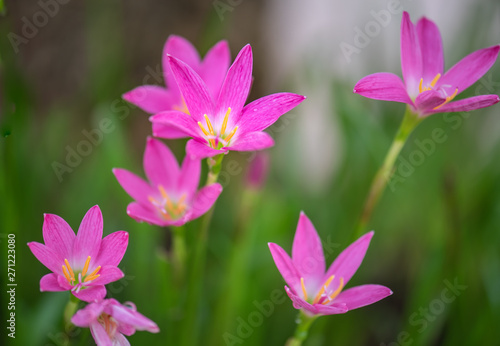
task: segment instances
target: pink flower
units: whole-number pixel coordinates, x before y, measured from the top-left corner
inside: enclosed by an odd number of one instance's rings
[[[169,110],[176,110],[188,112],[180,91],[169,67],[168,60],[169,55],[176,57],[189,65],[192,69],[198,73],[206,84],[210,93],[214,98],[218,94],[230,63],[230,54],[228,45],[226,41],[220,41],[208,51],[203,61],[201,60],[197,51],[190,42],[180,36],[170,35],[164,46],[162,63],[164,78],[167,88],[154,85],[146,85],[138,87],[124,94],[123,98],[127,101],[136,105],[151,114]]]
[[[177,111],[168,111],[157,114],[150,118],[153,123],[153,135],[165,138],[178,138],[177,133],[182,132],[187,137],[192,137],[187,146],[187,152],[194,157],[203,158],[225,153],[230,150],[241,151],[249,151],[265,149],[273,145],[275,141],[263,130],[271,125],[282,115],[292,109],[304,100],[304,96],[288,93],[281,93],[269,95],[244,106],[252,83],[252,51],[249,44],[242,49],[229,69],[219,94],[216,98],[209,92],[209,88],[200,76],[187,64],[172,56],[168,57],[170,67],[183,96],[190,114]],[[173,130],[174,134],[168,132]]]
[[[114,299],[106,299],[101,301],[89,304],[75,313],[71,320],[73,324],[79,327],[89,327],[95,341],[98,346],[116,346],[121,345],[126,346],[130,344],[124,335],[130,336],[134,334],[136,330],[145,330],[154,333],[158,333],[159,329],[155,323],[138,312],[134,304],[128,301],[124,306]]]
[[[374,303],[392,294],[389,288],[378,285],[363,285],[343,290],[362,262],[374,232],[370,232],[361,237],[340,254],[325,273],[325,261],[321,241],[313,225],[304,213],[301,213],[292,248],[292,260],[281,247],[273,243],[269,243],[270,250],[276,265],[287,284],[285,289],[296,309],[303,309],[308,315],[324,315],[344,313],[348,311]]]
[[[482,77],[491,67],[497,58],[500,49],[499,45],[479,50],[469,55],[464,58],[443,74],[444,61],[442,43],[440,33],[435,23],[424,17],[415,25],[411,22],[408,12],[404,12],[401,27],[401,63],[404,80],[404,85],[399,77],[391,73],[376,73],[362,78],[354,88],[354,92],[366,97],[374,99],[400,102],[408,104],[415,112],[422,116],[438,113],[468,111],[490,106],[500,101],[499,95],[481,95],[451,102],[455,97]]]
[[[102,239],[103,229],[103,219],[99,206],[95,205],[87,212],[81,223],[76,236],[70,226],[59,216],[51,214],[44,214],[43,235],[45,245],[37,242],[28,243],[29,248],[40,262],[53,272],[44,276],[40,282],[40,291],[63,291],[70,290],[74,296],[81,300],[89,302],[103,299],[107,293],[104,285],[122,278],[124,274],[117,266],[120,262],[126,250],[128,243],[128,233],[123,231],[114,232]]]
[[[266,152],[257,152],[252,160],[249,165],[247,174],[246,179],[246,183],[248,187],[255,189],[261,189],[267,179],[269,167],[269,154]]]
[[[148,138],[144,158],[144,169],[149,182],[145,181],[129,171],[122,169],[112,169],[120,184],[135,201],[129,204],[127,210],[128,215],[138,221],[143,221],[162,226],[180,226],[206,213],[215,202],[222,190],[222,185],[215,183],[204,187],[197,192],[201,170],[201,160],[186,156],[180,168],[176,159],[167,146],[159,140]]]

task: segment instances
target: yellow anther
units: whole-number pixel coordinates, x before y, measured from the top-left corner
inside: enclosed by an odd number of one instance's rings
[[[433,87],[434,87],[437,82],[441,76],[441,75],[442,74],[438,73],[431,82],[430,84],[432,88]]]
[[[446,100],[441,104],[433,108],[433,110],[434,110],[438,109],[446,104],[455,98],[455,97],[458,93],[458,88],[456,88],[455,92],[450,96],[446,97]]]
[[[83,269],[82,272],[82,276],[85,276],[87,272],[91,258],[91,256],[88,256]]]
[[[304,300],[306,300],[306,302],[308,298],[304,283],[304,280],[301,276],[301,283],[302,291],[304,295]]]
[[[344,283],[343,277],[341,277],[340,280],[339,286],[329,297],[329,301],[333,300],[334,298],[338,296],[338,295],[341,291],[343,289]]]
[[[205,115],[204,113],[204,116],[206,120],[207,127],[209,131],[209,133],[213,136],[215,136],[215,133],[209,118],[206,113]]]
[[[233,137],[236,132],[238,128],[238,126],[236,126],[233,130],[225,139],[226,142],[229,142],[232,137]]]
[[[231,111],[231,108],[229,107],[225,115],[221,129],[221,137],[224,134],[227,126],[229,115]]]
[[[62,265],[62,267],[63,273],[69,284],[70,282],[70,285],[72,281],[70,276],[67,270],[65,265]]]
[[[76,280],[75,279],[74,273],[67,259],[64,260],[70,276],[72,281]]]
[[[422,88],[423,80],[423,78],[420,79],[419,88],[419,93],[422,93],[425,89]]]
[[[198,122],[198,124],[203,133],[207,136],[209,136],[209,134],[206,130],[201,123],[202,122]]]
[[[91,274],[84,279],[84,282],[87,282],[95,279],[101,275],[99,274],[97,274],[101,268],[101,266],[98,266]]]
[[[321,289],[316,296],[313,302],[313,304],[314,304],[318,303],[322,296],[324,292],[334,278],[335,276],[336,275],[331,275],[333,276],[330,276],[323,286],[322,285]]]
[[[164,199],[169,200],[168,196],[163,186],[162,185],[158,185],[158,188],[161,194]]]

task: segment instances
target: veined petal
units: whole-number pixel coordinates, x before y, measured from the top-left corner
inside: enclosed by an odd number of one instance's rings
[[[136,88],[123,94],[122,98],[128,102],[134,104],[148,113],[152,114],[167,110],[171,110],[174,105],[179,102],[179,98],[174,97],[170,91],[162,87],[153,85],[144,85]]]
[[[426,85],[432,81],[437,74],[443,74],[444,62],[442,42],[441,36],[437,25],[432,21],[424,17],[419,20],[416,26],[416,29],[421,51],[422,61],[422,76],[424,84]]]
[[[193,200],[191,207],[191,214],[188,221],[195,219],[204,214],[211,208],[219,196],[222,191],[222,187],[219,183],[215,183],[208,186],[203,187],[196,195]]]
[[[183,130],[179,130],[177,127],[170,124],[165,124],[157,122],[152,123],[152,132],[155,137],[171,139],[178,139],[182,138],[189,137]]]
[[[58,274],[63,275],[62,269],[62,265],[64,262],[64,258],[62,258],[60,253],[54,249],[50,248],[43,244],[36,242],[31,242],[27,244],[35,257],[45,266],[54,273]]]
[[[151,206],[151,208],[147,208],[141,204],[135,202],[131,202],[127,207],[127,214],[134,219],[139,222],[145,222],[156,225],[161,226],[165,226],[170,224],[158,215],[160,214]],[[151,205],[151,203],[148,204]]]
[[[74,243],[73,254],[73,263],[78,267],[79,264],[83,265],[88,256],[95,259],[99,251],[103,233],[103,220],[101,211],[98,205],[95,205],[86,213],[81,223]]]
[[[314,226],[306,215],[301,211],[293,243],[292,254],[292,260],[295,267],[306,283],[306,288],[313,287],[311,291],[316,291],[316,288],[320,286],[323,282],[323,276],[325,272],[325,262],[322,245],[321,241]]]
[[[257,131],[243,134],[235,139],[233,144],[227,148],[228,150],[239,151],[252,151],[265,149],[274,146],[274,141],[270,135],[265,132],[261,132]]]
[[[207,53],[201,64],[199,76],[204,80],[213,99],[213,100],[217,100],[223,82],[229,67],[231,57],[227,40],[222,40],[212,47]]]
[[[162,64],[165,81],[170,88],[178,89],[174,78],[171,72],[168,59],[168,54],[182,61],[196,70],[199,68],[200,62],[200,57],[196,49],[189,41],[184,38],[180,36],[174,35],[170,35],[167,40],[163,49]]]
[[[362,262],[374,233],[373,230],[361,237],[345,249],[334,261],[324,276],[324,280],[335,274],[335,277],[331,284],[331,287],[338,287],[340,283],[340,278],[343,278],[343,283],[345,287],[359,267]]]
[[[84,289],[82,289],[77,292],[76,290],[72,292],[74,296],[81,300],[89,303],[99,301],[103,299],[106,295],[106,290],[105,286],[101,285],[97,286],[91,286]]]
[[[181,194],[186,194],[186,199],[189,200],[196,192],[199,184],[201,172],[201,159],[193,159],[190,155],[186,155],[182,163],[182,165],[178,179],[176,190]]]
[[[204,120],[204,113],[209,115],[214,114],[214,108],[213,101],[209,93],[205,84],[199,75],[190,67],[185,63],[171,56],[169,56],[170,67],[185,101],[187,107],[191,116],[196,122]]]
[[[115,346],[111,340],[104,327],[96,320],[97,321],[92,322],[90,326],[91,333],[97,346]]]
[[[490,47],[476,51],[470,54],[461,60],[446,72],[439,80],[435,88],[444,87],[449,87],[452,93],[458,87],[458,93],[463,91],[478,80],[489,70],[496,60],[500,49],[500,45]]]
[[[251,132],[263,130],[275,123],[279,118],[279,117],[295,107],[305,99],[305,96],[303,96],[291,93],[278,93],[263,97],[252,102],[244,107],[237,122],[240,131]]]
[[[76,236],[74,232],[65,220],[58,216],[53,214],[44,214],[43,231],[43,236],[45,245],[50,248],[60,253],[61,257],[69,259],[72,253],[74,240],[75,240]]]
[[[141,331],[145,330],[150,332],[155,333],[159,332],[159,328],[154,322],[138,312],[120,304],[116,305],[111,305],[112,317],[120,323],[128,324],[132,326],[137,330]]]
[[[166,133],[159,133],[155,131],[155,127],[153,127],[153,136],[159,136],[163,134],[162,138],[179,138],[178,135],[181,132],[185,133],[185,137],[201,138],[202,133],[196,121],[189,115],[185,113],[177,111],[168,111],[159,113],[149,118],[149,119],[153,124],[157,123],[162,124],[166,126],[170,129],[176,130],[174,132],[175,136],[166,136],[165,137]]]
[[[246,46],[242,48],[231,67],[229,68],[218,98],[216,116],[216,123],[220,123],[228,108],[231,107],[231,115],[233,116],[240,113],[247,99],[252,80],[252,68],[253,60],[251,46],[247,44]]]
[[[203,142],[193,139],[187,142],[186,148],[186,152],[191,158],[196,159],[202,159],[215,156],[220,154],[224,154],[227,150],[222,149],[222,150],[213,149]]]
[[[301,289],[300,278],[300,274],[294,265],[292,261],[288,255],[279,245],[272,243],[268,243],[269,248],[271,252],[273,259],[279,271],[286,283],[290,286],[294,293]]]
[[[436,113],[457,112],[465,112],[487,107],[491,106],[499,102],[500,100],[499,96],[494,94],[490,95],[481,95],[468,98],[456,101],[451,102],[435,110],[429,110],[428,114]]]
[[[394,293],[388,288],[384,286],[378,285],[368,284],[354,287],[341,292],[338,297],[335,298],[335,303],[344,303],[347,307],[350,310],[372,304]]]
[[[90,303],[83,308],[79,310],[72,316],[71,321],[73,324],[79,327],[89,327],[95,320],[96,322],[98,318],[104,310],[104,305],[100,303]]]
[[[59,284],[57,277],[58,277],[58,274],[52,273],[43,276],[40,281],[40,290],[41,292],[50,291],[63,291],[68,290],[64,287],[61,287]]]
[[[135,200],[142,204],[150,204],[148,196],[152,195],[157,192],[146,182],[141,178],[130,172],[124,169],[114,168],[113,173],[124,190]]]
[[[430,110],[442,104],[446,101],[446,97],[443,97],[442,93],[435,90],[428,90],[419,94],[415,100],[415,107],[422,112],[425,113],[425,111]]]
[[[345,303],[339,303],[335,301],[335,302],[329,305],[315,304],[314,306],[317,308],[318,314],[324,315],[341,314],[345,313],[349,310]]]
[[[126,231],[119,231],[110,234],[104,238],[102,240],[99,254],[95,262],[102,266],[107,265],[117,266],[121,261],[126,251],[128,245],[129,235]]]
[[[161,185],[168,191],[174,189],[177,185],[180,174],[179,165],[176,158],[167,146],[159,140],[149,137],[148,137],[143,160],[143,164],[146,175],[152,185],[156,186]]]
[[[314,315],[318,314],[317,304],[313,305],[309,303],[300,297],[293,293],[291,289],[289,287],[285,286],[285,290],[287,294],[292,301],[295,309],[304,309],[310,314]]]
[[[369,75],[364,77],[356,83],[353,92],[368,98],[379,100],[392,101],[405,103],[411,105],[413,105],[405,86],[401,80],[397,75],[390,73],[383,72]]]
[[[118,332],[118,333],[115,334],[113,341],[113,346],[131,346],[130,342],[128,341],[124,335]]]
[[[401,64],[404,81],[409,95],[414,96],[418,95],[419,92],[418,87],[420,79],[422,75],[422,58],[420,45],[416,29],[413,23],[411,22],[409,14],[405,11],[403,15],[401,26]]]
[[[91,281],[91,283],[87,286],[96,286],[105,285],[115,281],[119,280],[124,277],[124,273],[117,267],[112,265],[106,265],[102,266],[99,272],[100,276],[96,279]]]

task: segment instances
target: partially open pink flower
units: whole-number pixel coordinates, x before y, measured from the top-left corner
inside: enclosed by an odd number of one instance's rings
[[[73,324],[79,327],[89,327],[95,341],[98,346],[129,346],[130,344],[124,335],[130,336],[134,334],[136,330],[142,331],[144,330],[153,333],[158,333],[159,329],[155,323],[138,312],[135,305],[129,301],[123,305],[114,299],[106,299],[101,301],[89,304],[75,313],[71,320]]]
[[[167,88],[154,85],[146,85],[138,87],[124,94],[123,98],[127,101],[136,105],[151,114],[169,110],[176,110],[188,112],[180,91],[170,69],[168,62],[168,55],[173,56],[183,61],[199,74],[206,84],[211,96],[216,97],[219,92],[230,62],[230,53],[228,45],[226,41],[220,41],[209,50],[202,61],[197,51],[190,42],[179,36],[171,35],[167,40],[163,50],[162,65],[165,83]],[[146,77],[143,81],[147,82]]]
[[[374,99],[400,102],[408,104],[415,112],[422,116],[438,113],[468,111],[490,106],[500,101],[499,95],[479,95],[452,102],[455,97],[478,80],[489,70],[496,60],[500,49],[498,45],[476,51],[468,55],[443,74],[444,63],[442,42],[439,30],[435,23],[424,17],[415,25],[411,22],[408,12],[404,12],[401,27],[401,62],[404,84],[399,77],[391,73],[376,73],[363,78],[354,86],[354,92],[366,97]]]
[[[392,294],[389,288],[378,285],[363,285],[343,290],[362,262],[374,232],[370,232],[361,237],[338,256],[326,272],[325,261],[321,241],[313,225],[304,213],[301,213],[292,248],[292,258],[279,246],[273,243],[269,243],[270,250],[276,265],[287,284],[285,289],[296,309],[301,309],[309,315],[324,315],[344,313],[348,311],[374,303]]]
[[[168,111],[157,114],[150,118],[153,123],[153,134],[158,137],[169,138],[178,138],[177,134],[182,131],[185,137],[192,137],[187,146],[187,152],[194,157],[203,158],[225,153],[230,150],[241,151],[249,151],[265,149],[273,145],[274,141],[264,130],[278,120],[280,116],[292,109],[304,100],[304,96],[288,93],[272,94],[254,101],[244,107],[251,86],[253,61],[251,48],[249,44],[242,49],[229,69],[219,94],[215,98],[210,92],[208,87],[201,77],[187,64],[172,56],[168,57],[170,67],[184,98],[189,114],[177,111]]]
[[[175,157],[166,145],[160,141],[152,138],[148,138],[143,160],[145,173],[150,182],[145,181],[127,170],[114,168],[113,172],[121,185],[129,195],[133,197],[136,201],[129,204],[127,210],[128,215],[137,220],[163,226],[180,226],[206,213],[215,202],[222,190],[222,185],[215,183],[204,187],[198,191],[201,168],[201,160],[186,156],[180,168]]]
[[[126,250],[128,243],[128,233],[123,231],[114,232],[102,239],[103,231],[103,220],[100,208],[96,205],[87,212],[82,221],[76,235],[68,224],[57,215],[49,214],[44,214],[43,235],[45,245],[37,242],[28,243],[29,248],[40,262],[53,272],[42,277],[40,284],[40,291],[64,291],[69,290],[79,299],[89,302],[103,299],[107,293],[104,285],[122,278],[124,274],[117,266],[120,262]]]

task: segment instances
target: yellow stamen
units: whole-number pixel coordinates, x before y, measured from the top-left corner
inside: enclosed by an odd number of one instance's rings
[[[201,123],[202,122],[198,122],[198,124],[200,128],[205,135],[206,136],[210,136],[210,133],[205,129]],[[213,148],[215,148],[215,142],[213,138],[209,138],[208,140]],[[211,123],[210,122],[207,116],[207,123]],[[213,127],[212,130],[213,132]],[[211,124],[210,125],[211,127]]]
[[[70,285],[72,281],[70,276],[67,270],[65,265],[62,265],[62,267],[63,273],[69,284],[70,282]]]
[[[83,269],[82,272],[82,276],[85,276],[87,272],[91,258],[91,256],[88,256]]]
[[[456,88],[455,92],[450,96],[446,97],[446,100],[441,104],[433,108],[433,110],[439,109],[439,108],[443,106],[449,102],[454,99],[454,98],[458,93],[458,88]]]
[[[301,285],[304,296],[304,300],[306,300],[306,302],[308,298],[304,283],[304,280],[301,276]]]
[[[158,205],[160,204],[157,200],[150,196],[148,196],[148,200],[153,204]]]
[[[229,142],[230,140],[234,135],[238,128],[238,126],[236,126],[233,130],[225,139],[226,142]]]
[[[313,302],[313,304],[319,303],[318,302],[321,298],[325,290],[329,285],[333,279],[334,279],[335,275],[331,275],[333,276],[330,276],[316,296]]]
[[[98,266],[91,274],[84,279],[84,282],[87,282],[95,279],[101,275],[96,273],[101,269],[101,266]]]
[[[437,82],[441,76],[441,75],[442,74],[438,73],[431,82],[430,84],[432,88],[433,87],[434,87]]]
[[[343,289],[344,283],[343,277],[341,277],[340,280],[339,286],[329,297],[329,301],[333,300],[341,291]]]
[[[425,89],[422,88],[423,80],[423,78],[421,78],[419,84],[419,93],[422,93]]]
[[[226,129],[229,115],[231,111],[231,108],[229,107],[225,115],[221,129],[221,137],[224,134]]]
[[[74,273],[67,259],[64,260],[70,276],[72,281],[76,280],[75,279]]]
[[[212,136],[215,136],[215,132],[214,131],[211,123],[207,115],[208,114],[204,114],[204,116],[206,120],[207,127],[209,131]]]
[[[209,134],[205,129],[201,123],[202,122],[198,122],[198,124],[203,133],[207,136],[209,136]]]
[[[158,188],[161,194],[164,199],[169,200],[168,196],[165,190],[162,185],[158,185]]]

